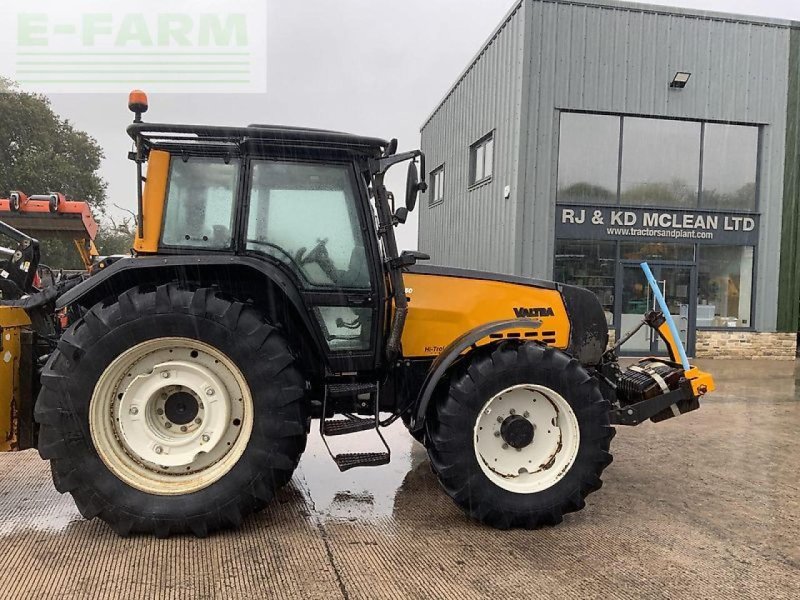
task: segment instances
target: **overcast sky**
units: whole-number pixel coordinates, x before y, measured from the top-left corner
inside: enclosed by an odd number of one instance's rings
[[[400,149],[418,148],[421,124],[514,2],[507,0],[268,0],[267,39],[268,47],[267,94],[207,95],[151,94],[149,121],[240,125],[255,122],[319,127],[399,139]],[[109,184],[109,202],[131,209],[135,206],[134,169],[126,157],[130,142],[124,131],[131,118],[124,95],[96,94],[51,95],[54,110],[97,139],[106,153],[102,174]],[[649,3],[800,20],[800,0],[675,0]],[[416,248],[416,214],[398,233],[401,247]],[[397,173],[392,181],[399,184],[405,174]]]

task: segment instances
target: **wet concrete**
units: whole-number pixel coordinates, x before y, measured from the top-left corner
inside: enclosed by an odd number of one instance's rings
[[[48,467],[34,452],[0,455],[0,592],[8,598],[457,598],[800,598],[800,398],[795,363],[720,361],[703,364],[717,376],[720,388],[699,411],[662,423],[622,429],[612,445],[616,461],[606,470],[604,488],[590,497],[587,508],[555,528],[536,531],[497,532],[467,520],[439,489],[423,451],[397,423],[387,433],[395,458],[389,466],[338,473],[315,433],[293,481],[267,510],[246,522],[244,529],[201,540],[185,537],[166,540],[117,538],[101,521],[83,522],[69,498],[52,489]]]

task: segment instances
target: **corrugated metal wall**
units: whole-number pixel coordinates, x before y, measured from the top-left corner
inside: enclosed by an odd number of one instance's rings
[[[755,325],[759,330],[773,330],[776,322],[783,182],[790,28],[782,26],[662,12],[618,6],[599,6],[592,3],[548,0],[527,0],[525,9],[529,19],[530,62],[527,144],[522,147],[526,194],[520,215],[522,239],[518,245],[520,274],[552,277],[554,234],[554,206],[557,175],[558,119],[560,109],[580,110],[764,124],[761,170],[760,204],[762,215],[758,256]],[[691,83],[682,91],[671,90],[667,84],[678,70],[692,72]]]
[[[523,6],[509,15],[478,59],[453,88],[445,101],[433,114],[422,128],[422,147],[426,154],[428,171],[445,164],[445,181],[444,202],[429,209],[427,205],[428,194],[421,196],[419,238],[419,249],[430,254],[434,264],[468,267],[509,273],[514,271],[516,199],[520,196],[517,191],[521,101],[524,75],[523,50],[525,20]],[[492,130],[495,130],[493,175],[491,181],[469,189],[469,146]],[[504,187],[511,186],[511,199],[504,199]]]

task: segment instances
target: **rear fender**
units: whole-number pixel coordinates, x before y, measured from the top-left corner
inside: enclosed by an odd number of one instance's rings
[[[123,292],[138,285],[158,285],[172,281],[203,285],[216,285],[221,289],[230,293],[240,284],[243,277],[253,277],[257,282],[270,283],[282,293],[300,322],[307,337],[321,360],[326,360],[325,345],[317,324],[312,321],[310,314],[294,282],[282,270],[267,262],[247,257],[226,255],[188,256],[174,255],[141,257],[120,259],[90,277],[61,296],[56,303],[57,309],[73,305],[78,305],[87,309],[108,298],[115,298]],[[266,286],[259,284],[262,290]]]
[[[448,370],[463,352],[481,340],[495,334],[508,330],[533,330],[541,327],[541,322],[532,320],[520,319],[511,319],[491,322],[475,328],[463,334],[448,345],[437,357],[432,363],[420,390],[416,403],[417,409],[410,427],[412,431],[418,431],[423,427],[432,395],[438,383]]]

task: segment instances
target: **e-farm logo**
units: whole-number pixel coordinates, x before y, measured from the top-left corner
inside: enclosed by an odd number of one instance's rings
[[[17,83],[24,89],[49,93],[72,92],[126,92],[135,86],[156,92],[266,92],[266,2],[262,0],[229,0],[224,3],[199,0],[192,2],[180,0],[140,0],[134,3],[81,0],[69,2],[46,0],[23,2],[0,0],[0,22],[10,24],[9,35],[0,36],[0,75]]]

